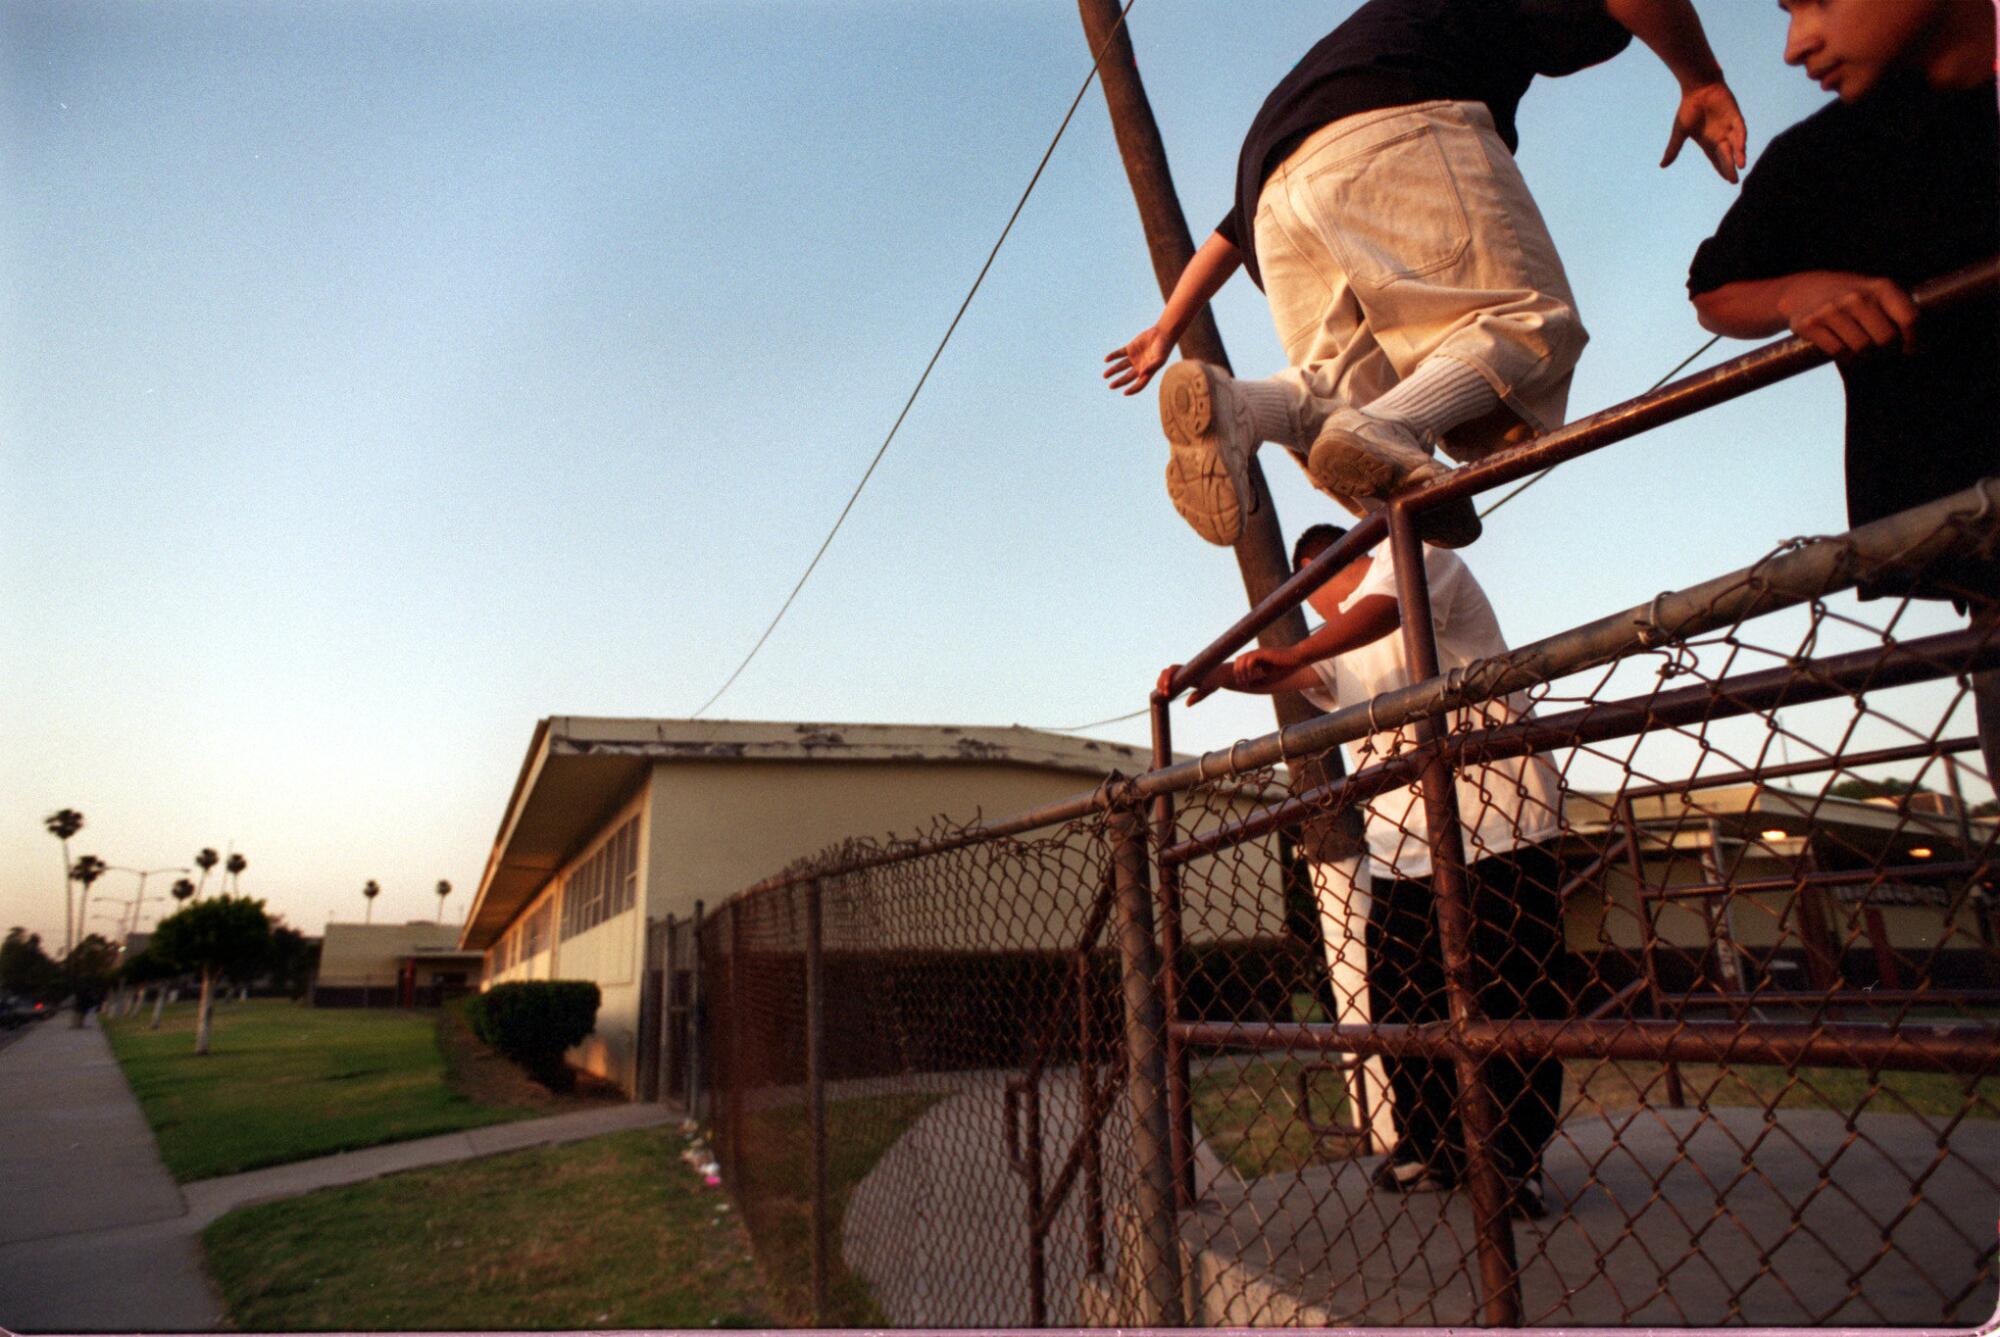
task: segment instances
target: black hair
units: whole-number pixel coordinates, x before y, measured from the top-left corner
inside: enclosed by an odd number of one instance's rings
[[[1294,572],[1300,569],[1346,535],[1348,531],[1343,527],[1329,523],[1319,523],[1311,526],[1298,535],[1292,550],[1292,565]]]

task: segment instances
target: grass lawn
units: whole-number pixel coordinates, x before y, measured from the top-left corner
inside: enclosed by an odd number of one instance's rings
[[[1349,1139],[1316,1135],[1298,1110],[1299,1078],[1303,1064],[1296,1060],[1259,1058],[1237,1065],[1223,1065],[1191,1082],[1192,1116],[1199,1136],[1246,1179],[1352,1157],[1355,1143]],[[1333,1070],[1313,1073],[1310,1088],[1313,1120],[1321,1124],[1352,1122],[1343,1077]]]
[[[1935,1073],[1886,1071],[1873,1078],[1862,1069],[1808,1067],[1792,1072],[1776,1066],[1681,1064],[1680,1069],[1686,1106],[1743,1106],[1830,1110],[1843,1114],[1916,1114],[1946,1121],[1955,1117],[2000,1118],[2000,1078],[1970,1079]],[[1628,1110],[1643,1104],[1667,1107],[1665,1069],[1659,1064],[1570,1059],[1565,1097],[1573,1111]]]
[[[545,1112],[524,1103],[479,1103],[449,1084],[435,1013],[353,1009],[315,1009],[283,1000],[251,1000],[217,1005],[209,1056],[193,1055],[195,1004],[169,1006],[160,1030],[149,1030],[147,1013],[105,1024],[113,1048],[142,1106],[170,1171],[183,1182],[358,1148],[500,1122]]]
[[[745,1220],[781,1320],[794,1325],[811,1324],[811,1207],[807,1110],[800,1104],[751,1113],[746,1118],[742,1203]],[[942,1095],[907,1094],[829,1102],[827,1109],[827,1170],[831,1240],[827,1326],[882,1327],[886,1321],[864,1280],[845,1269],[840,1256],[841,1223],[853,1189],[895,1141]]]
[[[233,1212],[210,1226],[202,1238],[235,1328],[250,1331],[765,1327],[774,1321],[740,1224],[720,1190],[705,1189],[678,1156],[686,1141],[670,1128],[652,1128],[555,1148],[538,1149],[427,1169]]]

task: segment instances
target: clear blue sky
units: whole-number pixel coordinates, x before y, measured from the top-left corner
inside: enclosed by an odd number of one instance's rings
[[[77,851],[148,867],[231,842],[251,859],[244,886],[307,929],[361,913],[360,884],[381,880],[380,919],[431,916],[440,876],[469,901],[535,718],[549,713],[687,715],[722,682],[795,580],[902,403],[1084,74],[1089,56],[1068,0],[931,3],[201,3],[5,0],[0,29],[0,919],[60,937],[57,854],[39,819],[62,805],[88,814]],[[716,717],[1070,725],[1136,709],[1161,665],[1187,656],[1242,609],[1233,561],[1191,536],[1164,501],[1154,405],[1104,393],[1099,359],[1153,318],[1158,298],[1099,95],[1093,90],[951,348],[818,575]],[[1827,370],[1570,467],[1501,513],[1471,558],[1517,643],[1752,560],[1786,537],[1841,527],[1838,382]],[[1696,156],[1660,173],[1674,86],[1638,46],[1607,66],[1532,90],[1521,111],[1522,163],[1566,258],[1593,335],[1570,406],[1580,414],[1639,391],[1703,340],[1682,293],[1686,260],[1732,195]],[[1225,210],[1240,133],[1269,87],[1353,2],[1138,0],[1131,28],[1196,236]],[[1784,20],[1774,3],[1701,0],[1759,149],[1823,97],[1779,60]],[[1239,372],[1282,365],[1260,295],[1239,279],[1217,306]],[[1216,746],[1270,727],[1261,703],[1231,700],[1181,716],[1181,746]],[[1330,512],[1285,461],[1268,462],[1288,534]]]

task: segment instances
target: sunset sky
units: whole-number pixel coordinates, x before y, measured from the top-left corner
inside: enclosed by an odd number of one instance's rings
[[[0,897],[0,920],[61,939],[59,855],[40,820],[65,805],[89,819],[73,850],[138,868],[185,862],[203,844],[247,853],[244,888],[308,931],[362,914],[361,884],[381,881],[376,920],[433,916],[439,877],[468,905],[536,718],[552,713],[682,717],[706,700],[750,647],[813,552],[893,420],[1084,77],[1090,57],[1068,0],[754,4],[361,0],[344,4],[6,0],[0,7]],[[1233,561],[1192,536],[1166,503],[1155,405],[1104,392],[1100,359],[1154,318],[1159,301],[1100,95],[1093,89],[937,371],[815,578],[713,717],[1070,726],[1139,708],[1160,666],[1187,657],[1243,609]],[[1827,369],[1566,468],[1499,514],[1469,558],[1517,644],[1749,562],[1788,537],[1843,527],[1838,380]],[[1532,89],[1521,111],[1521,162],[1565,257],[1592,336],[1570,405],[1576,416],[1637,393],[1704,341],[1682,289],[1687,259],[1733,196],[1696,153],[1660,172],[1675,87],[1638,45],[1607,66]],[[1192,227],[1201,237],[1228,206],[1239,138],[1266,91],[1353,2],[1138,0],[1130,25]],[[1824,96],[1779,59],[1785,19],[1773,3],[1697,0],[1750,123],[1752,155]],[[1216,304],[1239,373],[1283,365],[1261,296],[1240,277]],[[1178,715],[1184,750],[1267,731],[1268,707],[1238,698]],[[1333,511],[1282,458],[1267,461],[1287,535]],[[1950,628],[1950,610],[1922,609],[1901,630]],[[1143,719],[1099,731],[1139,742]]]

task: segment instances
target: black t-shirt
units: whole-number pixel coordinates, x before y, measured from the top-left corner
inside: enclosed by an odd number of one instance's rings
[[[1972,89],[1936,93],[1917,82],[1886,86],[1855,104],[1833,103],[1773,139],[1749,175],[1736,202],[1693,259],[1687,286],[1693,297],[1736,282],[1770,279],[1811,269],[1888,277],[1906,288],[2000,253],[2000,115],[1991,82]],[[1841,365],[1847,400],[1846,463],[1849,523],[1859,525],[1962,489],[2000,471],[2000,299],[1987,299],[1920,323],[1915,353],[1882,350]]]
[[[1628,44],[1632,35],[1606,13],[1604,0],[1370,0],[1312,49],[1266,99],[1247,134],[1240,157],[1235,207],[1216,230],[1236,245],[1253,280],[1261,284],[1254,252],[1254,215],[1265,179],[1297,145],[1321,127],[1354,114],[1442,99],[1485,103],[1507,148],[1516,149],[1515,109],[1535,75],[1565,75],[1612,58]]]

